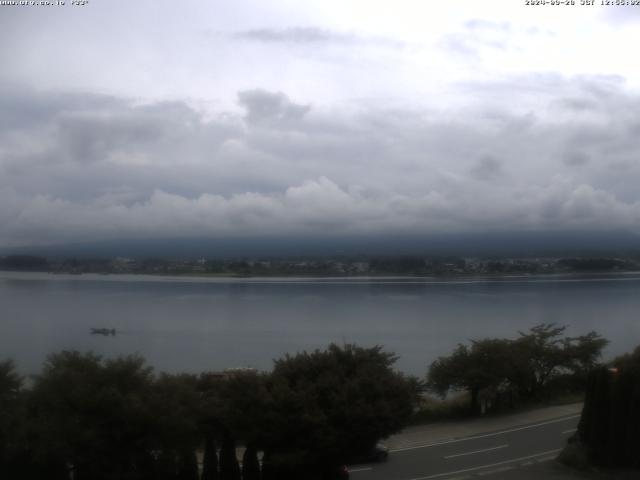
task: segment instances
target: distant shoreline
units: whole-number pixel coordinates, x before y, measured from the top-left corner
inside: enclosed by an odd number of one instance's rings
[[[119,274],[203,278],[262,278],[339,278],[343,279],[360,278],[417,278],[421,279],[500,278],[526,277],[539,275],[594,274],[614,274],[640,271],[640,257],[505,257],[501,258],[485,257],[448,257],[398,256],[365,258],[355,257],[319,258],[259,259],[140,259],[123,257],[87,259],[55,259],[25,255],[12,255],[0,258],[0,270],[74,275],[87,274],[108,275]]]
[[[640,271],[604,272],[527,273],[517,274],[512,273],[441,275],[420,276],[416,275],[296,275],[246,275],[177,273],[173,274],[151,273],[83,273],[40,271],[0,270],[0,279],[28,279],[30,275],[35,280],[51,279],[70,280],[78,279],[95,281],[100,280],[114,281],[127,280],[177,281],[181,282],[196,281],[228,281],[239,282],[244,281],[260,283],[297,282],[308,282],[333,283],[337,282],[354,284],[359,283],[409,283],[432,284],[447,283],[451,284],[501,280],[522,281],[527,283],[546,280],[551,281],[593,281],[619,278],[619,280],[633,280],[635,276],[640,276]]]

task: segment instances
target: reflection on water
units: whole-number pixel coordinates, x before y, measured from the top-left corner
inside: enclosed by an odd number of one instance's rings
[[[331,342],[353,342],[367,346],[380,344],[400,355],[397,366],[408,373],[423,375],[429,363],[439,355],[446,354],[457,344],[473,338],[511,336],[540,322],[554,322],[569,325],[568,334],[580,334],[595,329],[611,341],[606,354],[615,355],[640,344],[640,325],[636,316],[640,306],[640,274],[456,279],[451,281],[429,278],[295,279],[291,278],[239,279],[134,276],[120,275],[60,275],[0,272],[0,358],[13,357],[23,372],[36,372],[47,353],[64,349],[92,350],[107,355],[139,353],[160,370],[193,371],[240,366],[270,369],[272,359],[285,353],[324,347]],[[116,337],[89,335],[90,327],[117,328]]]

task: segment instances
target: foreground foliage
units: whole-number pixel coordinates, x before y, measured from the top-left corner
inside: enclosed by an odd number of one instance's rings
[[[633,353],[618,358],[609,366],[594,370],[590,375],[585,402],[577,434],[573,441],[582,445],[590,462],[598,465],[616,467],[631,467],[640,468],[640,349],[638,346]]]
[[[400,430],[407,422],[412,413],[417,394],[416,384],[390,369],[396,359],[393,354],[383,352],[380,347],[366,349],[348,345],[341,347],[332,344],[328,350],[289,356],[277,361],[268,383],[270,395],[268,411],[270,415],[265,442],[270,460],[276,468],[287,465],[293,470],[310,466],[319,471],[326,466],[332,468],[370,450],[378,440]],[[295,472],[290,472],[291,478],[302,478]]]
[[[108,360],[94,354],[64,351],[50,356],[30,389],[25,389],[11,362],[0,363],[0,478],[20,479],[129,480],[231,480],[267,478],[304,478],[333,478],[340,464],[371,447],[380,439],[403,428],[411,414],[416,396],[416,383],[391,369],[396,357],[378,347],[370,348],[331,345],[327,350],[302,353],[277,360],[271,373],[243,371],[227,373],[208,372],[198,375],[155,375],[140,356],[131,356]],[[246,447],[241,470],[236,454],[238,444]],[[203,451],[202,469],[198,467],[197,450]],[[258,451],[264,452],[262,472],[258,458]]]

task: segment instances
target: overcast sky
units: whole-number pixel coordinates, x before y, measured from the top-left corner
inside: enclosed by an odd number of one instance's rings
[[[118,238],[365,234],[626,229],[640,233],[640,65],[637,54],[640,31],[640,7],[568,6],[526,6],[524,1],[233,0],[93,0],[79,8],[68,0],[65,6],[0,6],[0,247]]]

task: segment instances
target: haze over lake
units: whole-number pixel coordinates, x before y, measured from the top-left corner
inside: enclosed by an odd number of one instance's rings
[[[486,337],[511,337],[543,321],[569,325],[568,335],[579,335],[594,329],[612,342],[606,350],[607,357],[633,349],[640,340],[640,274],[583,276],[472,278],[443,281],[429,278],[308,279],[294,278],[245,279],[213,279],[107,275],[64,275],[0,272],[0,358],[13,357],[22,373],[36,373],[47,354],[64,349],[92,350],[107,356],[140,353],[158,370],[194,372],[246,366],[269,370],[273,359],[287,353],[324,347],[331,342],[354,342],[365,347],[379,344],[401,356],[396,366],[405,372],[422,376],[430,362],[440,355],[447,354],[460,342]],[[92,327],[116,328],[118,332],[115,338],[89,334]]]

